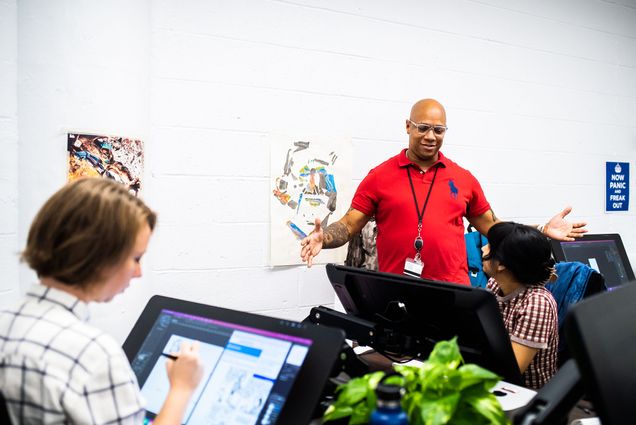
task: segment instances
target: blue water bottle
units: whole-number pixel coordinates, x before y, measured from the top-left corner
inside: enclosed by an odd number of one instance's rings
[[[402,392],[403,390],[400,386],[380,383],[376,388],[377,402],[377,406],[371,415],[369,425],[408,425],[408,418],[406,412],[402,409],[401,404]]]

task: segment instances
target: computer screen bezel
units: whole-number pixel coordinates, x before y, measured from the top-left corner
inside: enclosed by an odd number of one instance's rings
[[[308,323],[302,323],[207,305],[163,296],[155,295],[149,301],[123,344],[123,349],[128,359],[132,363],[153,326],[163,310],[167,310],[262,330],[310,340],[312,341],[305,359],[282,409],[276,425],[294,425],[300,423],[309,423],[315,408],[320,400],[322,391],[330,376],[334,365],[338,358],[344,342],[344,333],[338,329],[318,326]]]
[[[616,233],[608,233],[604,234],[586,234],[574,241],[560,241],[552,239],[550,240],[554,257],[557,262],[564,262],[573,261],[567,259],[563,248],[563,244],[596,241],[602,241],[609,240],[615,243],[619,253],[620,259],[624,266],[627,277],[627,281],[631,282],[636,279],[620,235]],[[614,287],[621,285],[609,285],[606,280],[606,285]]]
[[[347,313],[366,320],[377,321],[375,301],[384,299],[385,305],[392,301],[403,302],[410,311],[423,311],[416,306],[424,308],[434,304],[439,305],[448,304],[450,299],[455,308],[454,312],[473,317],[480,325],[484,341],[487,346],[477,348],[490,354],[478,357],[471,349],[462,344],[461,331],[458,336],[458,342],[465,360],[476,363],[498,374],[509,382],[522,385],[522,379],[509,337],[494,295],[486,289],[457,284],[422,279],[401,275],[372,271],[328,263],[326,267],[330,282]],[[431,341],[431,348],[435,341],[430,340],[428,335],[416,335],[419,331],[412,331],[417,327],[412,323],[401,328],[417,338],[423,338]],[[449,339],[456,335],[454,330],[440,331]],[[445,314],[452,314],[454,311],[446,311]],[[433,326],[441,325],[437,321]],[[477,356],[479,361],[474,361]]]

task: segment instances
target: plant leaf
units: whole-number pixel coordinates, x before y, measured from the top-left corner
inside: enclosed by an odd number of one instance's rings
[[[351,417],[349,421],[349,425],[353,425],[368,424],[370,416],[370,411],[365,404],[362,403],[356,408],[352,411]]]
[[[407,393],[418,391],[418,387],[420,386],[420,383],[423,379],[423,368],[421,367],[405,365],[395,365],[394,369],[403,376],[404,380],[404,387]]]
[[[366,394],[367,406],[369,412],[373,410],[376,406],[377,400],[377,396],[375,390],[380,382],[384,377],[386,373],[379,371],[364,376],[368,377],[367,388],[367,396]]]
[[[435,367],[430,369],[427,373],[426,380],[422,382],[422,390],[426,398],[431,399],[435,399],[446,396],[452,393],[457,393],[460,391],[461,377],[457,369],[451,368],[442,364],[435,364]]]
[[[414,422],[421,421],[420,423],[427,425],[441,425],[449,423],[454,414],[461,397],[460,393],[455,393],[436,400],[430,400],[422,399],[420,403],[417,404],[413,411],[414,418]]]
[[[477,392],[473,393],[464,394],[463,402],[468,404],[479,414],[487,419],[488,423],[500,425],[508,424],[509,422],[505,414],[499,401],[494,394],[490,393],[484,394],[479,394]]]
[[[457,337],[453,337],[450,341],[440,341],[436,343],[433,350],[429,356],[428,361],[432,363],[438,363],[445,364],[452,368],[457,368],[463,361],[457,342]]]
[[[323,422],[333,421],[339,419],[346,417],[351,416],[353,410],[351,407],[347,406],[336,407],[334,404],[328,407],[323,416]]]
[[[497,384],[497,382],[501,380],[501,377],[475,364],[465,364],[458,369],[461,379],[460,390],[478,384],[483,384],[483,389],[487,392]]]
[[[398,386],[403,387],[405,383],[405,380],[403,376],[399,375],[393,375],[388,377],[382,382],[385,384]]]
[[[352,380],[343,387],[338,396],[337,403],[341,405],[348,406],[352,406],[363,400],[367,394],[367,383],[363,380],[356,381]]]
[[[385,375],[385,373],[381,371],[377,371],[379,372],[374,372],[370,374],[364,375],[367,380],[367,387],[372,390],[374,390]]]
[[[346,417],[350,417],[349,424],[362,424],[368,422],[370,411],[375,408],[376,400],[375,389],[378,383],[384,377],[384,372],[379,371],[355,378],[339,386],[336,391],[337,398],[334,403],[326,410],[323,416],[323,421],[330,421]]]
[[[403,402],[403,407],[407,414],[409,418],[409,425],[426,425],[425,419],[422,415],[422,406],[425,402],[424,398],[422,393],[418,392],[413,394],[407,394],[405,398],[410,396],[409,403],[410,401],[410,405],[407,409]]]
[[[485,418],[479,414],[469,405],[465,403],[461,402],[458,407],[455,414],[451,420],[452,425],[488,425],[491,423]]]
[[[338,393],[337,404],[351,406],[356,404],[368,397],[369,393],[374,394],[375,388],[384,375],[384,372],[380,372],[364,375],[364,376],[352,379],[348,382],[339,386],[337,391]]]

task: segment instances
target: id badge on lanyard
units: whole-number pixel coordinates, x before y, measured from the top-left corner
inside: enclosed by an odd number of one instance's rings
[[[436,177],[439,167],[435,167],[435,172],[424,203],[421,212],[420,211],[414,187],[410,173],[409,167],[407,167],[407,173],[415,204],[418,220],[418,229],[416,237],[413,244],[415,250],[415,254],[413,258],[406,258],[403,273],[410,276],[420,277],[424,268],[424,262],[422,261],[420,253],[423,247],[424,242],[422,236],[422,222],[424,214]]]
[[[423,246],[423,240],[421,236],[421,222],[418,226],[418,235],[414,241],[414,247],[416,251],[414,258],[407,258],[405,261],[404,270],[404,274],[411,276],[417,277],[421,277],[422,272],[424,268],[424,264],[421,258],[420,252]]]

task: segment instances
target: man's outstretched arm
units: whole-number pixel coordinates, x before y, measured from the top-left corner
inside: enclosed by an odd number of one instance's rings
[[[547,236],[553,239],[563,241],[572,241],[579,237],[583,236],[587,231],[585,227],[587,223],[583,222],[571,222],[564,219],[573,209],[568,206],[549,220],[545,225],[533,225]],[[469,218],[468,220],[482,235],[487,235],[490,227],[501,220],[497,217],[492,209],[476,217]]]
[[[569,214],[572,210],[572,207],[568,206],[562,211],[553,217],[544,225],[537,226],[545,235],[553,239],[561,241],[573,241],[577,238],[581,237],[588,231],[585,227],[587,223],[585,222],[570,222],[565,220],[565,216]]]
[[[372,218],[353,208],[350,208],[344,216],[324,229],[322,228],[320,219],[316,219],[314,230],[305,238],[301,242],[301,258],[310,268],[313,262],[313,258],[324,248],[336,248],[341,246],[350,241],[366,224]]]

